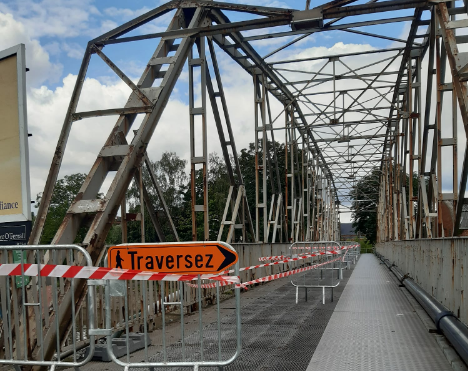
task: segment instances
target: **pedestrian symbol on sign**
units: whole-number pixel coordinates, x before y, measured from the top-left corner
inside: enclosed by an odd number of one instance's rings
[[[121,268],[122,270],[122,263],[124,260],[120,255],[120,251],[118,251],[116,257],[116,268]]]

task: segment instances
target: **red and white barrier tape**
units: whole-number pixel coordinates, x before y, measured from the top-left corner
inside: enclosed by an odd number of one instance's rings
[[[301,249],[308,250],[318,250],[316,251],[325,250],[330,251],[334,250],[334,251],[343,249],[345,247],[335,246],[292,246],[294,247],[290,247],[290,249],[295,250],[303,250]]]
[[[345,257],[340,257],[321,263],[310,266],[289,271],[268,276],[259,278],[254,280],[242,283],[236,283],[236,288],[245,288],[251,284],[272,281],[277,279],[304,272],[334,262],[341,260]],[[217,284],[215,283],[209,283],[205,284],[201,284],[200,288],[216,288]],[[223,282],[220,281],[219,284],[220,287],[230,285],[233,283]],[[198,284],[185,283],[191,287],[198,288],[199,286]]]
[[[239,271],[244,271],[254,269],[286,263],[299,260],[306,259],[317,256],[329,255],[333,255],[340,254],[337,252],[317,252],[319,253],[309,254],[304,254],[293,258],[288,256],[282,261],[273,262],[273,263],[260,264],[258,265],[241,268],[240,267]],[[228,270],[223,272],[219,273],[221,274],[235,273],[235,270]]]
[[[263,277],[250,281],[242,283],[235,284],[235,288],[244,288],[249,285],[257,283],[272,281],[281,278],[287,277],[296,274],[311,270],[321,266],[326,265],[339,260],[343,259],[343,257],[339,257],[332,260],[317,264],[308,267],[300,268],[294,270]]]
[[[345,250],[354,248],[360,245],[348,245],[346,246],[298,246],[294,246],[290,247],[290,249],[295,250],[303,250],[301,249],[308,250]]]
[[[296,255],[298,255],[297,257],[307,256],[310,257],[322,255],[335,255],[340,253],[336,251],[328,251],[326,252],[306,253],[301,253]],[[287,255],[282,255],[278,256],[274,256],[260,257],[259,260],[260,261],[277,260],[281,260],[292,259],[292,257]]]
[[[282,260],[290,258],[292,256],[286,255],[281,255],[279,256],[271,256],[259,257],[259,261],[279,260]],[[301,254],[297,254],[301,256],[306,254],[303,253]]]
[[[166,281],[186,281],[197,280],[199,276],[195,274],[172,274],[144,271],[111,268],[80,266],[74,266],[45,264],[40,266],[40,276],[45,277],[74,278],[89,279],[133,280]],[[22,268],[20,263],[15,264],[0,264],[0,276],[15,276],[22,275]],[[209,274],[202,274],[199,279],[215,280],[232,284],[239,282],[239,277],[235,276],[224,276]],[[23,266],[23,271],[25,276],[38,276],[39,268],[38,264],[25,264]]]

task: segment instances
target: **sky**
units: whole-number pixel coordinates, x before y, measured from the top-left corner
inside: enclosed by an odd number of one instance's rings
[[[28,127],[32,136],[29,140],[31,183],[31,197],[34,201],[38,193],[42,192],[79,68],[88,41],[164,3],[164,1],[82,0],[1,0],[0,8],[0,51],[22,42],[26,45],[27,85]],[[189,159],[188,71],[185,67],[147,150],[152,161],[159,159],[164,151],[173,151],[185,159]],[[254,111],[252,78],[221,51],[217,51],[236,143],[238,150],[247,147],[254,137]],[[115,117],[82,120],[74,123],[59,177],[78,172],[88,173],[115,122]],[[93,54],[77,111],[123,107],[130,93],[129,89],[97,56]],[[267,60],[291,58],[295,56],[318,56],[327,53],[344,53],[393,46],[393,42],[337,31],[311,35]],[[148,40],[129,45],[107,46],[103,50],[133,81],[137,81],[157,45],[158,40]],[[175,13],[171,12],[132,32],[132,35],[164,31]],[[252,43],[260,55],[266,55],[293,38],[278,38],[270,40],[256,41]],[[409,28],[407,22],[389,25],[377,26],[372,30],[380,33],[405,38]],[[303,9],[306,1],[280,1],[258,0],[249,2],[257,5]],[[208,115],[208,152],[221,152],[213,118]],[[244,32],[246,36],[289,29],[285,26],[267,30]],[[232,21],[248,19],[252,16],[227,12]],[[393,13],[391,17],[411,15],[413,10]],[[273,111],[279,113],[283,107],[277,102],[272,102]],[[311,0],[311,6],[318,6],[326,1]],[[350,216],[343,215],[341,221],[348,221]],[[110,180],[106,180],[103,187],[108,187]]]

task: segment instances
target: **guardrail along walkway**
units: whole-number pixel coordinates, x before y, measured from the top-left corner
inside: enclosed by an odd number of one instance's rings
[[[448,371],[452,370],[441,349],[436,342],[434,335],[428,332],[394,278],[385,265],[381,265],[377,258],[370,254],[362,254],[346,286],[306,371],[325,370],[402,370],[409,371],[418,370],[425,371],[429,370]]]

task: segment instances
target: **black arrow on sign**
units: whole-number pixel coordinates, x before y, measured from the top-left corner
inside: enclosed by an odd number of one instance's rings
[[[221,264],[218,269],[218,271],[224,270],[224,268],[229,266],[235,262],[237,257],[236,258],[236,254],[230,251],[219,246],[217,246],[220,251],[223,255],[225,259],[224,260]]]

